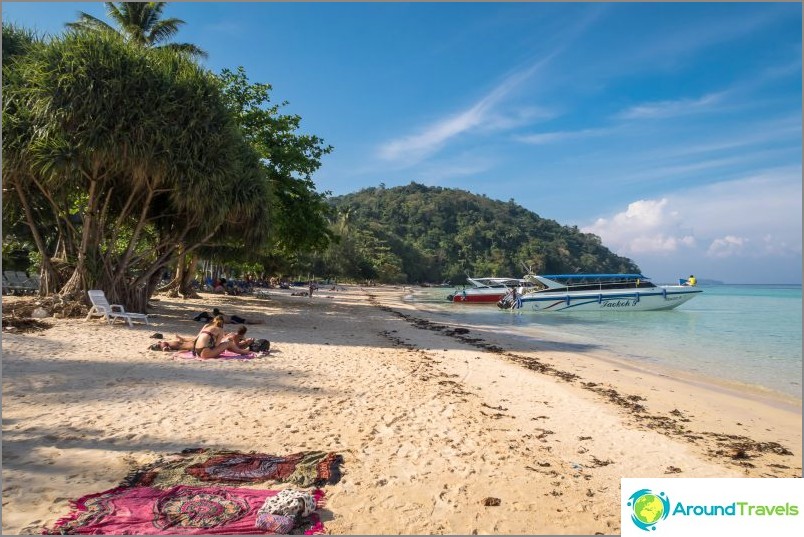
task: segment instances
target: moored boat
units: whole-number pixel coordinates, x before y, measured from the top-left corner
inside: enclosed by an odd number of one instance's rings
[[[667,310],[675,308],[689,300],[702,291],[694,285],[667,285],[657,286],[642,274],[579,274],[557,275],[536,275],[530,274],[524,278],[533,284],[529,289],[519,288],[512,290],[497,303],[499,307],[505,309],[524,309],[547,312],[564,311],[644,311]]]
[[[494,277],[484,278],[475,278],[467,277],[467,280],[472,287],[465,287],[461,290],[456,290],[454,293],[447,296],[448,300],[453,302],[482,303],[496,303],[513,289],[517,288],[530,289],[535,284],[528,280],[512,278],[498,278]]]

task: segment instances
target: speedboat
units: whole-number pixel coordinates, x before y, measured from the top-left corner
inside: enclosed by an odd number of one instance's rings
[[[529,289],[533,287],[534,283],[525,279],[491,277],[477,278],[467,277],[468,282],[473,287],[465,287],[461,290],[457,290],[452,294],[448,295],[447,299],[452,302],[485,303],[494,303],[500,300],[513,289],[519,288],[524,289]]]
[[[702,292],[698,287],[687,285],[655,285],[648,278],[641,274],[593,274],[537,275],[529,274],[524,278],[533,284],[529,289],[519,287],[509,292],[497,303],[501,309],[525,309],[548,312],[563,311],[643,311],[666,310],[675,308]]]

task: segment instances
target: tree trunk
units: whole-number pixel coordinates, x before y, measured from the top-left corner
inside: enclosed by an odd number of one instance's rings
[[[178,298],[180,294],[184,299],[191,298],[202,298],[191,288],[192,277],[196,269],[198,261],[196,255],[191,255],[189,265],[187,262],[187,254],[179,253],[177,257],[177,266],[172,280],[166,285],[159,288],[158,292],[166,292],[168,297],[173,298]],[[184,252],[181,246],[178,252]]]
[[[50,260],[50,255],[46,248],[45,243],[36,224],[31,208],[24,190],[18,182],[14,180],[14,186],[24,211],[27,222],[32,234],[34,241],[42,259],[40,270],[40,282],[38,293],[41,296],[47,296],[55,292],[58,287],[58,276]]]
[[[191,254],[189,263],[185,264],[184,268],[184,272],[181,276],[180,282],[179,293],[185,298],[201,298],[191,287],[192,278],[196,271],[198,263],[198,258],[195,254]]]

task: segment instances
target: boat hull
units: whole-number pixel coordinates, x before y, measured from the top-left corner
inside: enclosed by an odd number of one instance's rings
[[[496,303],[506,295],[507,291],[502,291],[490,293],[489,292],[483,293],[476,292],[475,290],[468,290],[465,292],[457,292],[451,296],[450,300],[455,303]]]
[[[522,309],[543,312],[594,311],[653,311],[668,310],[678,307],[700,293],[701,289],[679,286],[668,286],[641,290],[621,290],[595,293],[591,292],[575,293],[557,292],[553,293],[545,292],[521,296],[519,300]]]

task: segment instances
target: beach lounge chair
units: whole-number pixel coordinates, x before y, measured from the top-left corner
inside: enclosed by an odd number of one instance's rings
[[[26,285],[27,276],[24,272],[18,271],[4,271],[3,276],[4,281],[3,285],[7,292],[15,293],[19,293],[21,294],[29,290]]]
[[[92,306],[85,320],[89,320],[94,316],[99,317],[103,317],[108,323],[113,324],[118,318],[125,320],[129,327],[133,327],[132,320],[137,320],[144,321],[145,325],[149,325],[148,314],[143,314],[126,312],[123,306],[118,304],[109,304],[108,300],[102,290],[89,290],[88,293]]]
[[[30,290],[34,294],[38,292],[41,284],[41,279],[40,275],[36,274],[29,277],[26,284]]]
[[[39,287],[39,282],[38,275],[29,277],[26,273],[21,271],[16,271],[16,279],[19,283],[19,287],[22,292],[28,294],[26,293],[34,294],[38,291]]]

